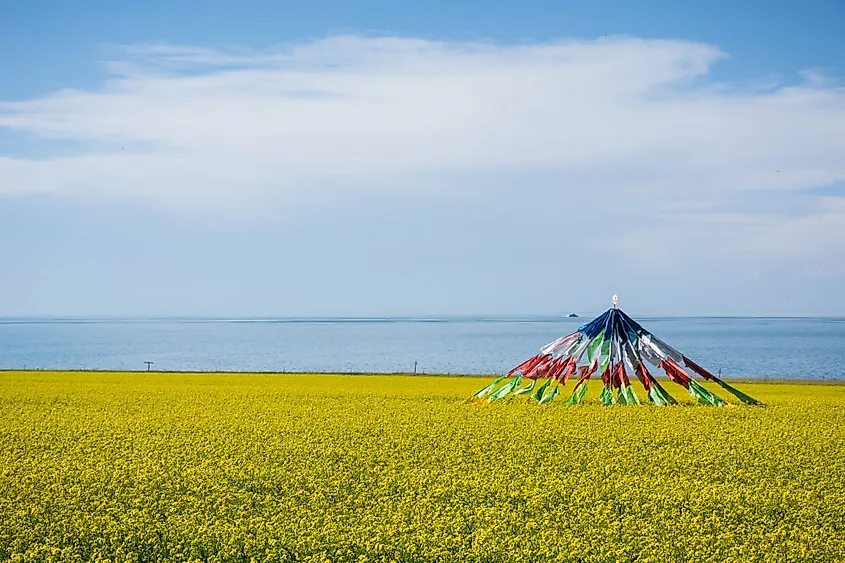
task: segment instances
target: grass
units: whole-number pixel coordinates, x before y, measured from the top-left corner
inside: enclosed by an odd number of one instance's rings
[[[739,389],[765,402],[766,407],[698,407],[676,386],[666,386],[686,407],[602,407],[597,404],[600,385],[591,382],[586,405],[564,408],[561,397],[543,408],[520,401],[488,405],[461,404],[462,400],[491,380],[472,377],[65,372],[0,372],[0,560],[53,561],[842,561],[845,551],[845,385],[742,383]]]

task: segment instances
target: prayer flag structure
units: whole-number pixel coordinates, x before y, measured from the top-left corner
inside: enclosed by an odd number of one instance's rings
[[[569,379],[577,379],[571,394],[564,404],[571,405],[582,403],[590,377],[599,372],[603,385],[600,398],[602,405],[639,405],[641,401],[631,385],[628,370],[641,382],[650,402],[660,406],[673,405],[678,403],[660,384],[646,367],[647,363],[664,371],[669,381],[681,385],[702,404],[714,406],[726,405],[726,401],[703,386],[688,373],[687,369],[703,379],[717,384],[744,404],[759,405],[760,402],[743,393],[708,371],[656,337],[618,308],[618,298],[614,294],[612,308],[570,334],[557,339],[540,349],[540,353],[520,364],[470,397],[470,401],[495,401],[508,397],[524,396],[540,405],[548,403],[558,396]],[[523,380],[529,381],[522,387]]]

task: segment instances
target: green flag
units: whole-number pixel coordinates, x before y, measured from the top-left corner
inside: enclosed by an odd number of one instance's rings
[[[587,390],[587,383],[585,380],[584,382],[579,388],[577,392],[577,396],[576,400],[577,404],[582,402]]]
[[[504,397],[514,390],[518,386],[521,381],[521,376],[517,376],[510,382],[504,385],[489,396],[489,401],[494,401],[500,399]]]
[[[588,364],[591,365],[595,359],[595,354],[597,349],[601,351],[601,347],[604,335],[604,329],[602,329],[600,333],[591,341],[587,348],[587,354]]]
[[[633,386],[629,385],[627,388],[627,394],[628,404],[640,405],[641,403],[639,399],[634,390]]]
[[[473,398],[483,398],[489,393],[502,381],[509,376],[501,376],[492,383],[488,385],[470,397]]]
[[[601,402],[604,406],[608,406],[612,405],[616,403],[612,390],[609,387],[605,386],[602,390],[600,397]]]
[[[761,403],[759,401],[743,393],[720,379],[716,379],[716,381],[721,387],[725,389],[732,394],[741,401],[746,404],[753,405],[757,405]]]
[[[556,384],[552,389],[552,390],[545,394],[539,402],[538,400],[538,404],[542,405],[547,403],[554,399],[559,393],[559,384]]]
[[[541,400],[546,390],[549,386],[552,380],[548,379],[532,396],[531,398],[538,402]]]
[[[531,380],[531,382],[526,386],[520,389],[516,390],[513,394],[513,396],[520,396],[524,394],[529,393],[533,390],[536,384],[536,380]]]
[[[627,405],[628,403],[626,389],[626,387],[623,382],[620,387],[617,391],[617,402],[622,405]]]
[[[702,386],[694,380],[690,379],[689,384],[689,391],[691,396],[698,398],[699,402],[713,406],[720,406],[725,404],[725,401]]]

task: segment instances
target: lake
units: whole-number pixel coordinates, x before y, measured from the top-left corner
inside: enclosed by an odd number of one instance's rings
[[[266,319],[10,318],[0,318],[0,369],[68,369],[143,370],[149,360],[154,370],[243,371],[414,372],[431,373],[491,374],[505,371],[536,353],[545,343],[574,330],[593,316],[578,318],[492,318]],[[714,373],[730,377],[822,379],[845,378],[845,318],[690,318],[642,317],[637,319],[644,327]]]

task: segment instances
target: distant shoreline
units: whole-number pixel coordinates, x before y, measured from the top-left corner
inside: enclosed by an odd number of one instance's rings
[[[201,323],[260,324],[288,324],[423,323],[557,323],[564,322],[574,324],[578,322],[585,323],[602,313],[600,312],[579,313],[577,317],[570,317],[566,314],[556,315],[466,315],[400,316],[348,317],[339,316],[265,317],[245,317],[138,316],[0,316],[0,324],[122,324],[171,323],[182,324]],[[728,320],[813,320],[845,322],[845,316],[838,315],[826,316],[802,315],[668,315],[640,314],[636,318],[641,321]]]
[[[185,375],[285,375],[308,376],[394,376],[417,377],[471,378],[488,379],[502,376],[502,374],[476,374],[404,372],[349,372],[327,371],[312,372],[304,371],[206,371],[184,370],[115,370],[77,369],[14,369],[2,368],[0,374],[19,373],[46,374],[90,374]],[[738,377],[722,376],[722,380],[734,383],[773,384],[796,384],[841,385],[845,384],[845,378],[813,379],[792,378]],[[669,381],[666,377],[655,374],[656,379],[663,381]]]

